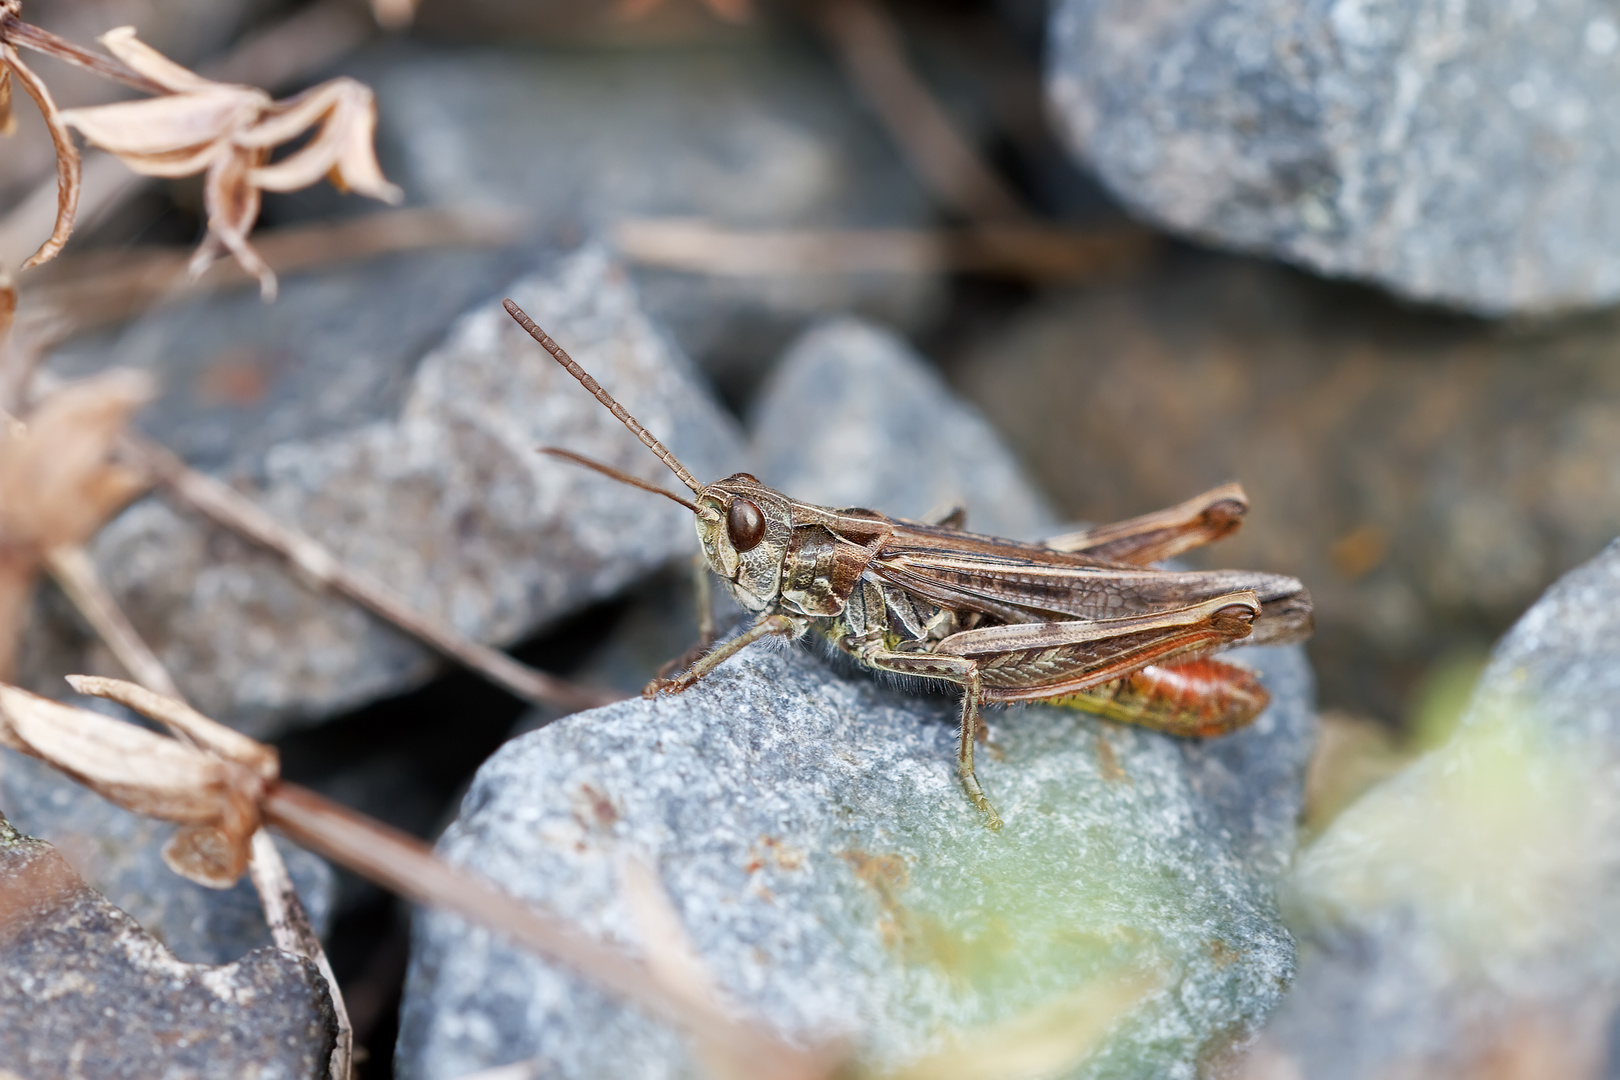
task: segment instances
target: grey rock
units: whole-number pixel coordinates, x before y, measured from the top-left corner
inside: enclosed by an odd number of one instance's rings
[[[1279,0],[1206,0],[1146,5],[1132,0],[1063,0],[1052,13],[1047,87],[1060,125],[1075,150],[1123,201],[1148,218],[1193,237],[1281,257],[1326,274],[1368,279],[1405,296],[1493,316],[1610,303],[1620,295],[1620,198],[1610,180],[1620,165],[1620,118],[1606,105],[1620,90],[1614,55],[1620,44],[1620,20],[1604,0],[1484,0],[1477,2],[1362,0],[1303,4]]]
[[[953,395],[935,370],[893,331],[851,317],[816,324],[793,344],[770,377],[751,413],[751,453],[761,479],[794,497],[829,507],[863,506],[897,517],[917,518],[958,499],[967,506],[969,530],[1029,540],[1053,533],[1057,521],[1044,498],[1027,483],[1018,462],[978,410]]]
[[[181,963],[129,917],[86,886],[50,844],[23,836],[0,818],[0,1016],[0,1067],[23,1077],[90,1076],[112,1080],[239,1080],[314,1080],[325,1075],[335,1035],[335,1018],[324,981],[310,962],[272,949],[257,950],[229,966],[209,967]]]
[[[245,877],[229,890],[208,889],[179,877],[162,862],[161,851],[174,826],[125,811],[30,757],[0,748],[0,811],[20,830],[48,841],[92,888],[130,916],[174,956],[185,963],[218,965],[233,962],[252,950],[272,944],[258,895]],[[278,839],[277,844],[315,931],[323,937],[330,924],[335,893],[333,870],[323,859]]]
[[[661,465],[506,315],[495,298],[466,314],[399,387],[400,404],[380,418],[325,432],[306,428],[280,442],[267,435],[251,474],[235,476],[268,511],[316,536],[350,566],[384,580],[414,605],[480,640],[505,643],[574,608],[611,593],[681,550],[691,527],[681,509],[535,452],[539,444],[560,444],[668,484]],[[197,707],[260,738],[419,683],[438,669],[438,661],[422,647],[345,600],[321,594],[296,581],[277,558],[149,499],[134,505],[99,533],[91,551],[110,589]],[[598,247],[585,247],[506,290],[700,474],[723,475],[737,458],[741,439],[674,345],[645,316],[625,275]],[[95,667],[61,646],[73,630],[45,627],[18,664],[44,692],[53,692],[65,667]],[[318,381],[302,400],[321,400]]]
[[[544,233],[594,234],[627,217],[696,217],[733,227],[921,226],[931,218],[933,204],[831,64],[804,45],[760,35],[726,45],[644,48],[378,50],[352,69],[377,90],[383,143],[391,175],[415,201],[522,207]],[[906,275],[711,276],[651,270],[636,272],[648,308],[707,369],[724,372],[756,367],[773,356],[807,318],[819,313],[856,309],[899,324],[912,324],[933,311],[940,297],[938,283]]]
[[[1620,904],[1613,883],[1620,878],[1620,701],[1620,546],[1619,542],[1554,585],[1498,645],[1456,734],[1446,743],[1354,803],[1301,856],[1286,885],[1290,920],[1301,936],[1301,968],[1294,990],[1267,1029],[1250,1076],[1299,1075],[1328,1080],[1415,1075],[1476,1075],[1491,1061],[1518,1060],[1522,1075],[1599,1075],[1620,993]]]
[[[1144,1002],[1092,1058],[1069,1071],[1076,1076],[1195,1077],[1200,1060],[1246,1035],[1278,1000],[1293,968],[1293,948],[1275,910],[1271,882],[1290,845],[1312,725],[1309,672],[1299,649],[1257,648],[1243,655],[1265,672],[1276,702],[1252,729],[1201,747],[1039,706],[993,718],[1003,760],[984,754],[979,775],[1007,822],[1000,834],[986,832],[954,777],[955,704],[946,697],[900,694],[863,675],[843,678],[803,650],[755,645],[681,697],[626,702],[570,717],[508,743],[479,773],[440,851],[517,893],[565,913],[594,934],[633,944],[639,935],[618,894],[615,865],[626,852],[652,860],[704,961],[727,996],[794,1038],[849,1036],[865,1060],[892,1064],[939,1045],[940,1037],[1017,1017],[1127,967],[1158,965],[1170,985]],[[402,1077],[435,1080],[536,1056],[562,1076],[653,1077],[694,1075],[681,1039],[554,967],[443,914],[419,916],[396,1063]],[[1231,778],[1241,768],[1261,778],[1254,792],[1239,794]]]

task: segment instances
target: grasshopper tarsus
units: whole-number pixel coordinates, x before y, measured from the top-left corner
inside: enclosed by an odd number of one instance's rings
[[[832,509],[794,500],[743,472],[702,486],[671,453],[511,301],[505,304],[514,318],[694,493],[692,501],[566,452],[560,455],[692,507],[704,561],[756,622],[703,654],[678,676],[653,680],[642,693],[649,697],[686,690],[744,647],[769,635],[801,637],[812,628],[866,667],[952,683],[962,691],[958,770],[963,789],[993,831],[1003,824],[976,777],[973,754],[986,702],[1043,701],[1072,705],[1174,734],[1216,735],[1251,722],[1267,700],[1251,673],[1201,658],[1244,639],[1269,642],[1303,640],[1311,628],[1310,596],[1293,577],[1238,571],[1165,571],[1150,565],[1228,534],[1238,526],[1249,504],[1242,488],[1232,483],[1160,512],[1031,544],[967,533],[957,512],[941,512],[932,523],[904,521],[863,509]]]

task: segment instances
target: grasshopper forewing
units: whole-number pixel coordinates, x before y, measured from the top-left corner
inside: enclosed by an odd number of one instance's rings
[[[1228,644],[1302,640],[1311,631],[1311,602],[1301,583],[1289,576],[1243,571],[1166,571],[1148,565],[1231,533],[1248,507],[1242,490],[1234,483],[1153,514],[1032,544],[970,533],[955,527],[959,514],[934,524],[887,517],[871,510],[826,508],[791,499],[744,472],[704,485],[509,299],[505,308],[521,326],[652,451],[693,492],[690,500],[564,450],[550,452],[669,497],[693,511],[705,562],[755,620],[745,631],[714,648],[679,676],[650,683],[647,695],[683,691],[747,645],[771,634],[800,638],[815,631],[867,668],[946,682],[962,689],[957,768],[966,792],[992,830],[1002,825],[974,774],[974,748],[985,703],[1040,701],[1068,705],[1178,735],[1218,735],[1247,725],[1265,708],[1269,698],[1251,671],[1208,658]]]

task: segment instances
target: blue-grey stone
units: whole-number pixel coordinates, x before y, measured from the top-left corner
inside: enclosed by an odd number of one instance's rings
[[[1620,165],[1620,115],[1607,105],[1620,93],[1620,17],[1607,0],[1321,0],[1197,0],[1164,4],[1131,0],[1064,0],[1052,6],[1047,85],[1055,117],[1074,150],[1127,206],[1154,222],[1205,241],[1278,256],[1326,274],[1370,280],[1408,297],[1494,316],[1606,304],[1620,296],[1620,193],[1611,181]]]

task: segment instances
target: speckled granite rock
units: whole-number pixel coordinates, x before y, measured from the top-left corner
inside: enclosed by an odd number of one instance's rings
[[[1620,1000],[1620,842],[1620,542],[1558,582],[1500,642],[1457,733],[1444,745],[1351,805],[1302,855],[1287,884],[1288,911],[1303,940],[1299,978],[1247,1065],[1247,1076],[1353,1080],[1398,1076],[1613,1076],[1612,1033]]]
[[[1620,115],[1607,105],[1620,91],[1620,20],[1605,0],[1351,0],[1303,4],[1282,0],[1204,0],[1148,5],[1133,0],[1062,0],[1052,12],[1047,85],[1055,114],[1074,148],[1120,198],[1147,218],[1199,239],[1279,256],[1324,273],[1368,279],[1407,296],[1494,316],[1609,303],[1620,297],[1620,195],[1611,180],[1620,164]]]
[[[905,227],[925,225],[934,205],[830,59],[786,34],[758,34],[720,43],[657,48],[437,49],[382,48],[352,64],[353,72],[377,90],[385,165],[414,201],[456,205],[471,203],[524,208],[544,235],[604,232],[622,217],[696,217],[739,228]],[[938,282],[907,275],[712,276],[638,269],[636,275],[648,308],[706,368],[723,373],[764,364],[807,319],[819,313],[857,310],[898,323],[912,323],[934,311],[942,297]]]
[[[341,431],[274,442],[263,451],[250,493],[268,510],[314,534],[350,565],[379,577],[419,606],[484,641],[506,642],[569,610],[608,594],[687,547],[690,525],[681,509],[535,452],[538,445],[553,442],[663,480],[659,463],[501,310],[498,297],[469,312],[414,370],[397,413]],[[261,737],[418,683],[438,669],[426,650],[345,600],[320,595],[293,579],[278,559],[150,499],[136,504],[98,534],[91,551],[114,594],[199,709]],[[700,474],[725,475],[739,455],[735,426],[708,396],[674,345],[645,318],[629,281],[598,247],[586,247],[506,289]],[[82,655],[55,656],[39,645],[18,664],[47,693],[59,687],[58,674],[87,667]]]
[[[893,516],[915,518],[960,499],[967,507],[970,530],[1029,540],[1055,532],[1058,524],[1046,501],[1025,479],[1019,464],[980,412],[953,395],[934,369],[893,331],[859,319],[841,318],[816,324],[793,344],[766,382],[750,416],[751,455],[761,479],[798,499],[829,506],[865,506]]]
[[[22,836],[0,817],[0,1017],[0,1069],[25,1078],[79,1076],[110,1080],[148,1080],[186,1077],[201,1080],[313,1080],[325,1076],[335,1034],[335,1022],[325,983],[311,963],[272,949],[260,949],[227,966],[213,968],[181,963],[125,914],[87,887],[49,843]]]
[[[868,1060],[895,1062],[939,1044],[944,1034],[1014,1017],[1127,966],[1159,965],[1171,984],[1129,1017],[1101,1052],[1072,1075],[1190,1078],[1198,1061],[1251,1030],[1278,1000],[1293,968],[1293,947],[1273,907],[1272,881],[1290,846],[1312,727],[1310,673],[1299,649],[1256,649],[1238,654],[1264,671],[1277,703],[1249,731],[1199,746],[1041,706],[994,717],[1003,761],[986,754],[979,775],[1007,821],[999,835],[985,831],[954,778],[954,703],[943,697],[902,695],[861,674],[843,678],[806,650],[754,646],[686,695],[580,713],[511,742],[482,768],[440,850],[517,893],[564,911],[597,933],[634,942],[636,930],[616,896],[615,858],[634,851],[653,859],[701,954],[725,991],[752,1013],[797,1036],[848,1034]],[[681,1039],[549,966],[445,915],[420,916],[396,1064],[404,1078],[433,1080],[538,1055],[562,1076],[653,1077],[692,1075]]]
[[[197,964],[226,964],[272,942],[257,893],[245,878],[228,890],[209,889],[180,878],[162,862],[161,851],[174,826],[124,811],[31,757],[0,748],[0,810],[19,830],[48,841],[91,887],[132,918],[180,961]],[[312,924],[323,937],[330,922],[335,892],[333,870],[324,860],[284,841],[277,842]]]

